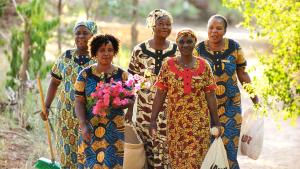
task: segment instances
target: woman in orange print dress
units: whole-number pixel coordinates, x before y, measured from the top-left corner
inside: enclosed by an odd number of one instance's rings
[[[153,103],[150,127],[150,133],[154,138],[156,135],[157,126],[156,121],[158,113],[161,109],[166,98],[168,99],[166,112],[167,114],[167,137],[168,153],[171,166],[172,169],[199,169],[210,145],[210,119],[212,119],[214,125],[218,127],[218,136],[221,131],[219,119],[217,115],[217,104],[216,97],[214,92],[216,87],[211,69],[207,62],[203,59],[193,56],[193,49],[195,46],[197,39],[193,31],[189,29],[182,29],[177,35],[176,42],[180,52],[179,56],[169,59],[163,65],[155,85],[158,88]]]

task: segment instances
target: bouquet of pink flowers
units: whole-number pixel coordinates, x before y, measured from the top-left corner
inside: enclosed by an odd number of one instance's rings
[[[112,106],[113,105],[119,107],[119,106],[123,106],[128,104],[128,98],[133,97],[136,93],[139,90],[146,87],[150,87],[150,83],[145,81],[145,78],[138,75],[129,75],[128,79],[125,83],[120,81],[116,82],[112,79],[111,79],[110,83],[99,82],[96,87],[96,91],[91,94],[91,96],[96,102],[94,107],[93,108],[93,114],[97,115],[106,116],[108,112],[109,113]]]

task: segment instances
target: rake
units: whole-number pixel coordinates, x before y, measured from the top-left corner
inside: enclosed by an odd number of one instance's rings
[[[61,168],[59,163],[55,161],[54,153],[53,150],[51,140],[50,129],[49,124],[49,120],[47,117],[47,120],[45,122],[46,131],[48,138],[48,143],[50,148],[51,160],[48,159],[43,157],[39,158],[37,162],[35,163],[34,167],[38,169],[59,169]],[[41,78],[37,77],[37,82],[40,95],[41,100],[42,108],[43,113],[46,114],[46,107],[44,101],[44,97],[42,88],[41,84],[40,79]]]

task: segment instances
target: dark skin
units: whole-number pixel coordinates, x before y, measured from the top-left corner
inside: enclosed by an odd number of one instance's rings
[[[225,25],[222,19],[218,18],[212,18],[208,23],[208,45],[210,50],[215,51],[220,51],[224,49],[225,48],[224,37],[224,36],[226,32]],[[251,80],[248,73],[245,71],[245,67],[239,67],[241,68],[237,68],[237,75],[239,80],[241,84],[244,84],[251,83]],[[251,97],[251,99],[254,104],[258,104],[259,102],[259,100],[257,96],[256,95],[253,97]]]
[[[111,42],[109,42],[109,43],[101,45],[96,54],[97,61],[97,65],[96,67],[97,73],[103,73],[101,72],[108,73],[112,73],[115,69],[114,64],[113,66],[112,61],[115,55],[116,55],[115,51]],[[86,118],[86,98],[81,96],[77,96],[75,99],[75,110],[77,117],[79,120],[79,124],[82,131],[82,136],[85,141],[89,143],[91,140],[91,132],[88,126]],[[134,99],[129,99],[128,97],[128,104],[122,106],[112,105],[113,108],[117,109],[121,108],[122,109],[130,108],[133,107],[134,101]]]
[[[172,29],[172,24],[170,19],[168,16],[164,16],[156,20],[155,25],[153,28],[153,38],[149,40],[149,45],[150,43],[151,48],[158,50],[164,50],[168,48],[170,43],[167,39],[167,36],[168,38],[170,34]],[[133,105],[132,107],[128,108],[127,112],[125,116],[125,120],[131,122],[132,122],[133,109]]]
[[[88,55],[88,49],[87,45],[88,41],[92,36],[92,33],[84,26],[80,26],[76,28],[75,32],[74,36],[75,34],[76,53],[78,55]],[[53,77],[51,77],[49,85],[47,92],[45,103],[46,109],[46,113],[45,115],[42,111],[40,114],[41,117],[44,121],[48,119],[49,113],[49,109],[56,95],[57,90],[59,86],[61,83],[61,81]]]
[[[180,38],[179,39],[177,43],[181,55],[178,59],[179,64],[184,68],[193,68],[194,65],[196,60],[195,56],[193,56],[193,50],[195,46],[196,42],[196,39],[192,37],[188,36],[184,36]],[[152,111],[150,123],[150,135],[155,137],[157,132],[157,125],[156,121],[159,113],[161,111],[167,95],[167,91],[161,90],[162,89],[157,89],[152,107]],[[217,125],[219,130],[217,137],[221,134],[220,128],[221,124],[220,124],[218,115],[217,114],[217,103],[216,96],[213,90],[209,92],[205,93],[205,98],[207,102],[209,111],[213,121],[213,122],[216,127]]]
[[[166,40],[169,35],[170,35],[172,28],[172,24],[170,19],[168,16],[164,16],[156,20],[155,25],[153,28],[153,38],[149,40],[150,46],[154,49],[159,50],[163,50],[167,48],[168,48],[170,42],[167,40]]]

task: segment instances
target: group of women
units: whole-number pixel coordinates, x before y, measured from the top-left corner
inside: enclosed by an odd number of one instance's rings
[[[97,25],[91,21],[78,22],[74,27],[74,32],[76,48],[67,51],[58,58],[51,71],[51,78],[45,102],[46,107],[50,108],[55,96],[58,96],[58,110],[55,114],[56,122],[58,150],[61,164],[63,169],[82,168],[96,169],[101,168],[115,169],[122,168],[124,153],[124,127],[125,119],[131,121],[135,98],[128,98],[127,104],[122,106],[111,105],[111,110],[105,117],[92,114],[92,109],[95,103],[91,96],[99,82],[109,83],[111,78],[117,81],[125,82],[130,74],[143,76],[152,84],[150,88],[144,88],[138,91],[137,95],[136,126],[137,131],[145,145],[147,161],[147,168],[152,169],[199,169],[211,143],[210,128],[214,126],[218,127],[218,134],[214,137],[222,137],[231,169],[238,169],[237,153],[241,124],[241,99],[237,81],[244,83],[250,83],[250,78],[245,70],[246,62],[239,44],[231,39],[224,38],[228,23],[223,16],[215,15],[210,18],[207,25],[208,39],[197,44],[197,35],[190,29],[183,29],[177,33],[176,42],[168,40],[172,27],[173,19],[169,12],[161,9],[157,9],[150,12],[147,18],[147,25],[153,32],[152,38],[137,45],[133,50],[128,71],[123,70],[111,62],[117,56],[120,46],[119,41],[115,36],[107,34],[97,34]],[[43,120],[48,119],[48,110],[46,115],[41,114]],[[254,103],[258,103],[257,96],[251,98]],[[125,116],[124,109],[128,109]]]

